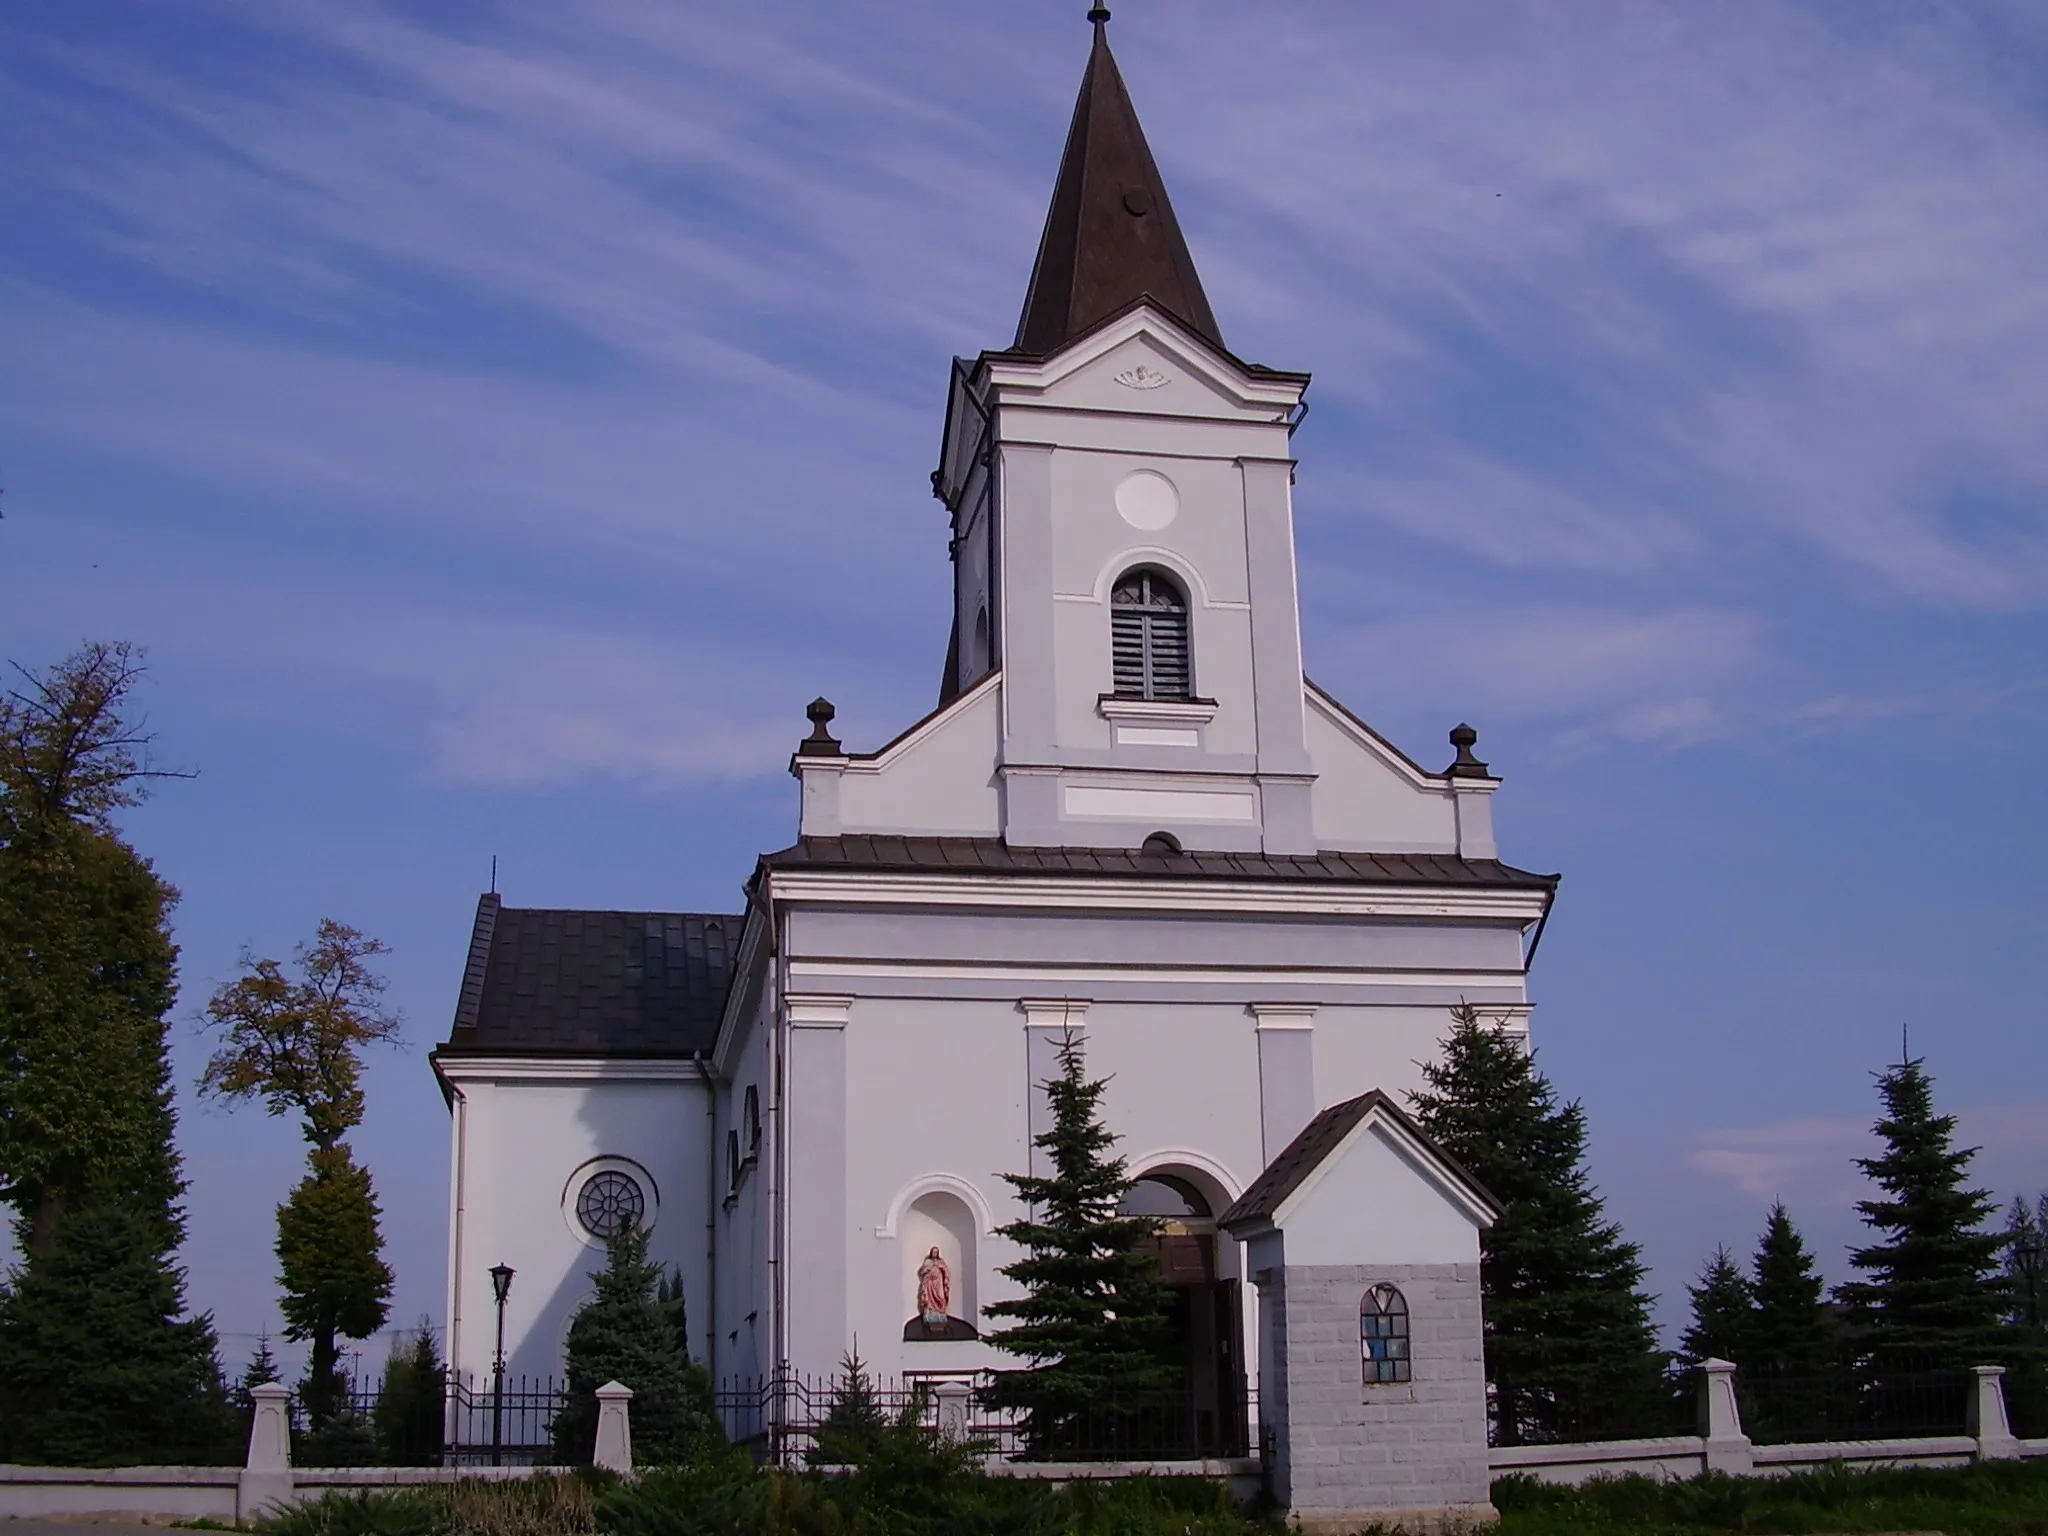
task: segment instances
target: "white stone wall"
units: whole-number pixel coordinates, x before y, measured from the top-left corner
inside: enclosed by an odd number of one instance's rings
[[[1477,1264],[1287,1266],[1263,1282],[1281,1326],[1273,1330],[1277,1358],[1267,1368],[1283,1375],[1287,1431],[1280,1436],[1275,1468],[1275,1493],[1293,1512],[1305,1516],[1344,1511],[1470,1511],[1478,1515],[1490,1508],[1479,1278]],[[1367,1386],[1362,1381],[1359,1308],[1367,1289],[1382,1282],[1398,1286],[1409,1304],[1413,1381]]]

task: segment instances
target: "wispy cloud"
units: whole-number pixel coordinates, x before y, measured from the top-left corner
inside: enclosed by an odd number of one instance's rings
[[[1876,1155],[1880,1148],[1867,1121],[1848,1117],[1817,1117],[1702,1133],[1687,1160],[1690,1167],[1726,1181],[1753,1198],[1840,1207],[1869,1196],[1870,1189],[1853,1160]],[[2042,1168],[2048,1165],[2048,1102],[1984,1104],[1959,1111],[1958,1145],[1982,1148],[1972,1169],[1973,1182],[1998,1191],[2033,1188],[2043,1182]]]

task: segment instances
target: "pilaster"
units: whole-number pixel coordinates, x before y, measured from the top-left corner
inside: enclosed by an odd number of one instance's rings
[[[1252,1003],[1247,1009],[1255,1017],[1260,1091],[1262,1157],[1269,1165],[1316,1112],[1313,1061],[1313,1020],[1318,1005]]]
[[[790,1367],[800,1373],[823,1376],[833,1372],[848,1346],[846,1030],[852,999],[841,996],[786,994],[783,1001],[788,1029],[783,1100],[787,1143],[784,1202],[787,1215],[783,1355]]]

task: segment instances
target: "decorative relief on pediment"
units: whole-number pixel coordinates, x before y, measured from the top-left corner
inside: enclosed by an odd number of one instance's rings
[[[1128,388],[1144,391],[1156,389],[1171,382],[1170,376],[1141,363],[1113,375],[1116,383]]]

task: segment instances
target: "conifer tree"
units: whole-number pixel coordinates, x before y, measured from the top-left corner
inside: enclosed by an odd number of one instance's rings
[[[1000,1272],[1024,1287],[1023,1295],[985,1307],[986,1316],[1015,1320],[988,1340],[997,1348],[1033,1362],[1026,1368],[998,1372],[983,1396],[992,1404],[1024,1411],[1026,1441],[1040,1454],[1085,1435],[1090,1414],[1112,1436],[1119,1412],[1174,1382],[1166,1293],[1156,1257],[1141,1246],[1158,1231],[1154,1218],[1123,1215],[1120,1206],[1133,1183],[1099,1112],[1107,1079],[1089,1080],[1084,1071],[1084,1038],[1068,1030],[1058,1046],[1059,1076],[1046,1081],[1053,1123],[1033,1144],[1047,1154],[1049,1172],[1043,1176],[1003,1174],[1029,1209],[1026,1216],[997,1230],[1026,1253]]]
[[[177,894],[115,829],[114,812],[140,803],[151,780],[173,776],[150,766],[150,735],[133,718],[133,692],[142,674],[139,653],[125,645],[91,644],[41,674],[17,667],[22,686],[0,690],[0,1200],[12,1206],[24,1263],[0,1291],[0,1439],[13,1438],[19,1455],[87,1462],[130,1457],[139,1431],[201,1455],[220,1431],[220,1375],[209,1321],[183,1317],[183,1277],[173,1259],[184,1232],[165,1022],[174,1001],[177,952],[168,921]],[[102,1395],[98,1409],[45,1401],[53,1386]],[[133,1415],[116,1414],[124,1398],[135,1403]]]
[[[866,1362],[860,1357],[856,1342],[840,1360],[840,1381],[827,1414],[818,1427],[810,1460],[816,1465],[849,1466],[863,1463],[886,1432],[890,1421],[880,1406]]]
[[[1699,1282],[1689,1288],[1691,1320],[1680,1341],[1680,1360],[1694,1367],[1709,1359],[1719,1359],[1744,1366],[1749,1360],[1754,1336],[1755,1302],[1750,1283],[1722,1245],[1703,1269]]]
[[[237,1426],[227,1401],[210,1318],[184,1316],[183,1274],[174,1265],[161,1212],[148,1203],[94,1193],[70,1202],[47,1247],[0,1289],[0,1460],[75,1466],[218,1461],[234,1453]]]
[[[1411,1096],[1419,1121],[1501,1201],[1507,1212],[1481,1239],[1486,1371],[1494,1389],[1494,1440],[1508,1445],[1638,1433],[1665,1412],[1659,1353],[1640,1282],[1644,1271],[1637,1248],[1609,1221],[1584,1168],[1586,1129],[1582,1107],[1574,1101],[1561,1104],[1522,1043],[1489,1024],[1474,1005],[1459,1005],[1439,1060],[1422,1067],[1427,1089]]]
[[[1740,1362],[1754,1376],[1761,1372],[1780,1378],[1819,1378],[1838,1364],[1840,1346],[1839,1327],[1824,1299],[1824,1285],[1808,1249],[1782,1202],[1775,1201],[1752,1261],[1751,1288],[1755,1303],[1749,1355]]]
[[[402,1336],[394,1341],[384,1370],[371,1420],[382,1464],[394,1466],[436,1466],[443,1446],[446,1375],[431,1329],[423,1322],[409,1340]]]
[[[630,1406],[635,1460],[653,1463],[685,1461],[723,1439],[706,1370],[689,1361],[671,1316],[659,1299],[663,1267],[647,1259],[648,1236],[644,1229],[628,1223],[608,1241],[606,1269],[591,1274],[595,1295],[578,1310],[569,1329],[566,1353],[567,1398],[553,1428],[557,1457],[568,1463],[588,1463],[594,1451],[597,1415],[596,1389],[615,1379],[634,1392]]]
[[[2031,1205],[2023,1196],[2015,1196],[2008,1209],[2004,1240],[2003,1272],[2012,1296],[2011,1322],[2039,1334],[2048,1322],[2048,1279],[2042,1272],[2048,1265],[2048,1192],[2042,1192]]]
[[[1999,1270],[2004,1237],[1982,1229],[1995,1204],[1990,1194],[1966,1187],[1968,1169],[1977,1149],[1954,1148],[1955,1117],[1935,1114],[1931,1080],[1917,1057],[1891,1068],[1877,1078],[1884,1113],[1873,1128],[1885,1147],[1878,1156],[1857,1159],[1857,1166],[1880,1188],[1880,1196],[1858,1202],[1856,1208],[1880,1240],[1851,1253],[1851,1263],[1865,1278],[1844,1283],[1837,1294],[1858,1334],[1857,1354],[1874,1376],[1931,1368],[1957,1370],[2001,1360],[2013,1341],[2003,1326],[2010,1296]]]

